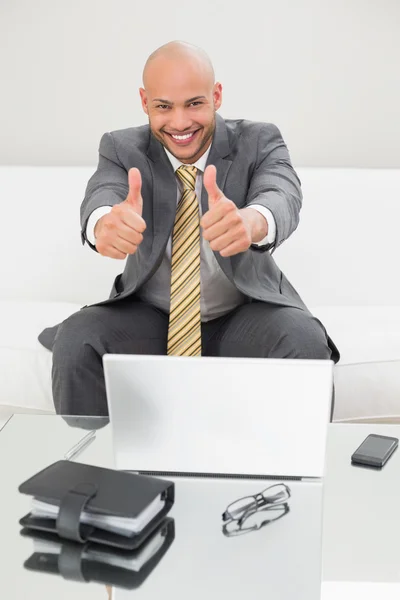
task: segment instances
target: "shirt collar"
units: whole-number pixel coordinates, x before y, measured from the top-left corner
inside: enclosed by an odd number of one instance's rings
[[[209,153],[211,149],[211,143],[206,152],[201,156],[197,162],[192,165],[202,172],[204,172]],[[172,165],[174,172],[183,164],[164,147],[164,149]]]

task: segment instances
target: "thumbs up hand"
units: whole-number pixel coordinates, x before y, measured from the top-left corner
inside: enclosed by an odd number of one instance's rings
[[[139,169],[135,168],[131,168],[128,173],[129,192],[125,202],[128,202],[136,213],[141,216],[143,207],[143,200],[141,194],[141,190],[142,182],[141,175]]]
[[[208,192],[209,208],[216,205],[219,200],[224,197],[223,193],[219,188],[217,184],[216,177],[217,173],[215,165],[210,165],[205,169],[203,182],[207,192]]]
[[[128,254],[134,254],[143,239],[143,233],[146,228],[146,224],[142,217],[143,203],[141,192],[142,181],[139,169],[135,168],[130,168],[128,174],[128,181],[129,189],[128,194],[125,200],[118,204],[114,205],[109,213],[101,217],[96,224],[94,232],[96,240],[96,248],[99,253],[105,256],[118,259],[125,259]]]
[[[252,243],[252,220],[255,215],[250,213],[257,213],[252,209],[238,209],[234,202],[228,199],[219,188],[216,181],[216,167],[210,164],[205,170],[203,179],[204,187],[208,193],[209,209],[202,217],[200,224],[203,229],[203,238],[209,241],[211,249],[220,252],[221,256],[226,257],[243,252],[249,248]]]

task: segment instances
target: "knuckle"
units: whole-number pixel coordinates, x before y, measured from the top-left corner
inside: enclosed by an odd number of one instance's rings
[[[229,211],[228,216],[227,214],[228,221],[231,227],[233,227],[237,228],[237,227],[240,223],[240,219],[235,212]]]
[[[214,240],[210,242],[210,246],[212,250],[218,250],[218,243]]]
[[[106,232],[103,232],[103,233],[98,240],[101,244],[104,250],[109,246],[111,246],[111,235]]]
[[[121,221],[123,217],[124,211],[120,209],[115,209],[117,210],[112,209],[112,210],[107,216],[108,218],[106,222],[110,224],[116,224],[120,222],[122,222]]]
[[[227,200],[225,204],[225,210],[228,212],[232,212],[236,210],[236,205],[231,200]]]
[[[136,252],[137,246],[135,239],[128,239],[130,240],[125,239],[121,240],[120,238],[119,243],[119,250],[124,252],[126,254],[132,254]]]
[[[119,252],[123,252],[125,255],[131,252],[132,244],[128,243],[120,243],[119,242],[118,247]]]
[[[113,219],[109,219],[104,222],[104,231],[106,232],[111,231],[115,228],[116,224]]]

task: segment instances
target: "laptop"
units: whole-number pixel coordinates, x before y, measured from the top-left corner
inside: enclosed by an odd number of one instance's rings
[[[327,426],[330,421],[333,383],[333,361],[326,360],[153,356],[139,355],[105,354],[103,360],[106,390],[112,432],[115,468],[150,473],[172,475],[225,475],[254,478],[319,478],[324,475]]]

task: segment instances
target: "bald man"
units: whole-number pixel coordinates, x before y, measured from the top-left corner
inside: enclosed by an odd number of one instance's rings
[[[53,351],[52,385],[56,412],[65,415],[108,415],[102,360],[104,353],[320,359],[339,360],[339,353],[320,322],[312,315],[273,259],[273,251],[285,241],[297,227],[302,200],[300,182],[292,166],[287,148],[277,127],[272,124],[239,119],[224,120],[217,112],[222,102],[222,84],[215,81],[213,66],[204,51],[184,42],[171,42],[156,50],[145,63],[140,99],[150,124],[103,134],[100,142],[98,167],[88,183],[81,209],[82,242],[104,256],[126,261],[123,273],[117,276],[108,299],[83,308],[59,325],[45,329],[38,337],[42,344]]]

